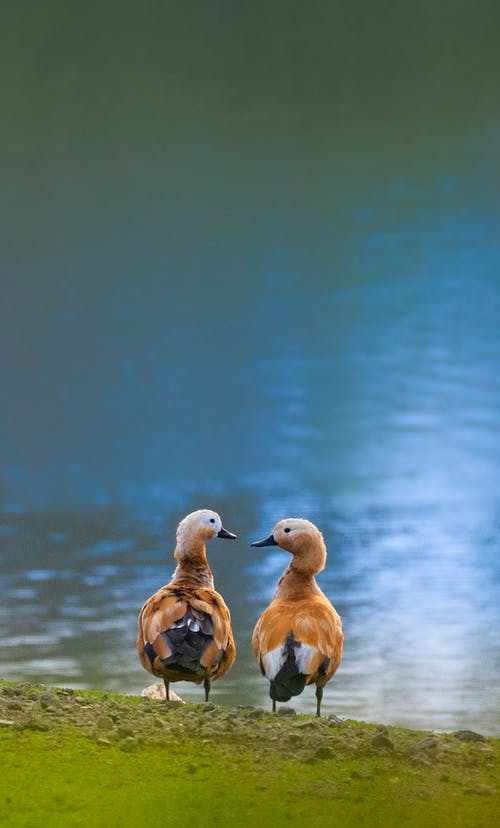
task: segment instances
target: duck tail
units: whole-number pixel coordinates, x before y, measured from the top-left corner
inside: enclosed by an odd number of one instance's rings
[[[161,633],[168,645],[172,655],[162,660],[165,668],[189,675],[202,675],[206,672],[200,662],[205,650],[213,640],[213,624],[209,614],[201,611],[194,611],[189,605],[184,616],[173,624],[169,629]]]
[[[289,700],[292,696],[296,696],[303,692],[306,682],[307,676],[301,672],[298,666],[296,656],[296,649],[301,647],[301,642],[296,639],[292,629],[287,637],[283,647],[284,661],[280,669],[270,682],[270,698],[274,701],[284,702]]]

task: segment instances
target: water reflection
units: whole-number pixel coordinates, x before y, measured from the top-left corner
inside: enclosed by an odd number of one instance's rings
[[[171,573],[170,550],[178,517],[203,504],[218,509],[240,538],[234,550],[210,549],[218,586],[231,604],[240,656],[217,689],[218,700],[267,703],[267,691],[249,651],[251,630],[287,558],[250,551],[245,542],[266,533],[283,515],[300,514],[320,524],[329,540],[329,563],[320,580],[345,620],[347,653],[323,708],[352,716],[441,728],[460,726],[499,732],[496,647],[499,519],[500,302],[498,221],[497,12],[463,4],[452,13],[427,3],[374,18],[369,5],[340,10],[332,3],[300,20],[276,3],[263,21],[233,3],[217,16],[202,3],[195,15],[171,4],[152,18],[108,2],[96,25],[92,8],[80,8],[78,25],[59,1],[33,5],[8,14],[2,28],[5,126],[1,197],[5,288],[0,302],[2,445],[0,468],[1,548],[0,671],[9,677],[136,691],[148,680],[134,658],[135,618],[141,602]],[[298,709],[311,710],[310,699],[302,697]]]
[[[319,581],[343,617],[346,636],[345,660],[325,698],[325,711],[372,720],[446,729],[461,726],[481,727],[489,732],[498,732],[498,697],[490,679],[498,668],[495,639],[500,614],[490,585],[498,578],[497,563],[492,547],[477,535],[477,525],[471,526],[455,515],[416,515],[412,505],[397,512],[384,506],[361,514],[334,512],[323,504],[323,527],[329,542],[329,562]],[[168,578],[174,566],[170,558],[172,520],[160,535],[149,535],[146,524],[133,526],[130,537],[122,537],[124,516],[109,511],[104,515],[89,514],[82,526],[74,516],[66,516],[63,545],[54,556],[52,538],[60,515],[41,518],[27,514],[19,521],[15,544],[10,549],[18,558],[3,565],[0,584],[5,598],[1,613],[2,651],[0,674],[15,678],[28,678],[79,687],[96,686],[136,693],[150,681],[135,658],[136,615],[143,599]],[[224,704],[241,703],[268,704],[267,687],[259,674],[250,651],[251,629],[287,563],[287,553],[248,549],[244,536],[256,534],[246,513],[247,501],[232,500],[215,505],[244,530],[235,552],[212,542],[209,549],[217,584],[231,605],[239,658],[231,672],[216,687],[218,701]],[[297,709],[307,712],[313,703],[306,692],[297,702]],[[197,689],[184,684],[181,691],[187,699],[197,699]],[[100,540],[95,529],[106,532]]]

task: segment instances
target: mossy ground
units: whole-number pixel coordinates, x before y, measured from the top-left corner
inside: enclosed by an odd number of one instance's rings
[[[167,826],[291,826],[295,825],[364,826],[469,826],[473,828],[497,825],[499,816],[499,739],[475,740],[472,734],[432,734],[355,722],[271,714],[252,707],[219,708],[214,705],[186,705],[92,692],[80,692],[4,682],[0,684],[0,754],[1,762],[0,825],[5,826],[141,826],[154,822]]]

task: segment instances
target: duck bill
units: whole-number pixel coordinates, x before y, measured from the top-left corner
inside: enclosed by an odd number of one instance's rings
[[[260,541],[253,542],[251,545],[253,547],[265,547],[278,545],[272,533],[270,536]]]
[[[220,531],[218,532],[217,537],[221,538],[232,539],[236,539],[237,535],[228,531],[222,527]]]

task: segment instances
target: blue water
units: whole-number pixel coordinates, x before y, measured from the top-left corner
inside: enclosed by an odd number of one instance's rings
[[[194,20],[178,7],[149,18],[121,8],[119,25],[109,9],[96,30],[93,9],[82,10],[77,28],[55,0],[42,10],[28,7],[9,13],[4,30],[6,113],[2,208],[2,452],[0,460],[0,642],[0,674],[10,678],[137,692],[150,681],[135,659],[136,614],[147,596],[170,577],[175,524],[186,512],[205,505],[219,510],[227,527],[240,535],[235,543],[214,542],[208,549],[217,584],[231,608],[238,647],[236,666],[213,690],[218,702],[268,704],[267,687],[251,657],[250,633],[288,559],[285,553],[249,548],[287,514],[309,517],[323,529],[330,555],[319,581],[343,617],[346,638],[344,662],[325,695],[324,709],[341,715],[439,729],[466,727],[500,733],[498,684],[500,416],[500,257],[496,18],[454,7],[452,28],[446,6],[371,16],[320,6],[305,17],[269,12],[261,26],[246,11],[227,8],[216,21],[201,8]],[[307,690],[295,705],[303,712],[315,707]],[[182,684],[181,696],[199,698],[199,690]]]

